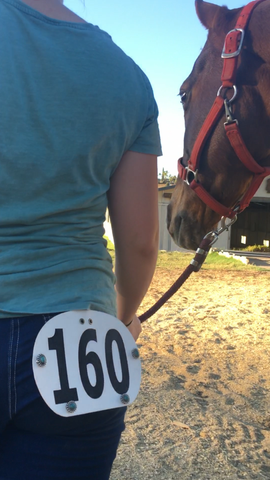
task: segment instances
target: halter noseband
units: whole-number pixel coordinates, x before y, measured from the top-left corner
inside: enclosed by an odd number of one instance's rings
[[[237,21],[235,28],[226,35],[223,49],[221,57],[224,59],[223,69],[221,77],[222,84],[217,94],[217,96],[209,113],[204,122],[196,140],[187,166],[183,165],[181,157],[178,161],[178,169],[179,177],[183,179],[198,196],[202,201],[214,211],[223,217],[232,218],[246,208],[266,176],[270,175],[270,167],[261,167],[254,159],[248,150],[244,142],[239,129],[237,120],[232,116],[231,104],[235,98],[237,93],[237,89],[235,85],[236,74],[237,70],[238,58],[242,48],[245,30],[251,14],[254,8],[265,0],[254,0],[243,8]],[[202,151],[206,141],[222,115],[225,111],[227,121],[224,124],[226,135],[238,158],[253,175],[253,178],[247,190],[239,201],[231,208],[223,205],[211,196],[197,180],[200,159]],[[233,95],[231,99],[221,97],[222,90],[233,89]]]

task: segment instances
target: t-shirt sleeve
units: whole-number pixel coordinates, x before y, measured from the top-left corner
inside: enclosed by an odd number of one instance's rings
[[[148,111],[146,120],[142,129],[135,141],[129,149],[129,150],[134,151],[140,153],[151,154],[159,156],[162,156],[162,152],[160,136],[159,128],[157,119],[159,114],[157,104],[155,100],[152,88],[148,79],[145,75],[144,77],[148,94]]]

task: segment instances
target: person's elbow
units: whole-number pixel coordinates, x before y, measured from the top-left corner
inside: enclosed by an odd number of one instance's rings
[[[156,256],[158,251],[159,243],[159,232],[158,227],[149,231],[143,231],[134,236],[131,241],[131,247],[133,252],[145,257],[149,257]]]

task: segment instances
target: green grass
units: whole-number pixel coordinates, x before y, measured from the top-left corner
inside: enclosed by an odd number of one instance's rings
[[[205,267],[216,268],[221,269],[219,268],[230,269],[239,269],[254,268],[254,266],[249,265],[245,265],[242,261],[232,258],[233,257],[228,258],[224,256],[220,255],[216,252],[211,252],[206,259],[205,263]]]
[[[214,270],[232,270],[255,269],[259,268],[252,265],[245,265],[239,260],[233,258],[229,258],[220,255],[216,252],[212,252],[208,254],[208,255],[202,267],[203,269]],[[182,252],[173,252],[159,251],[157,262],[157,268],[169,269],[171,270],[176,269],[183,270],[190,262],[194,258],[195,252],[194,254]],[[108,242],[108,250],[114,262],[115,255],[114,246],[110,240],[105,237]]]
[[[157,267],[169,269],[176,269],[185,268],[190,262],[194,258],[194,254],[178,252],[168,252],[160,251],[158,256]],[[227,270],[245,269],[250,268],[256,268],[253,266],[247,266],[240,261],[232,258],[228,258],[220,255],[216,252],[211,252],[213,253],[209,253],[202,267],[205,269],[218,270],[222,269]]]
[[[158,256],[157,263],[157,267],[172,269],[175,268],[185,268],[190,262],[194,256],[193,254],[187,253],[177,252],[173,252],[159,251]]]
[[[270,252],[270,247],[267,247],[263,245],[252,245],[254,246],[249,246],[245,248],[241,249],[241,251],[252,252]]]

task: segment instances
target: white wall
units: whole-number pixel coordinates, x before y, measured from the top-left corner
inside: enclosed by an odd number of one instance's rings
[[[265,201],[270,201],[270,193],[267,193],[266,190],[266,185],[268,181],[270,178],[270,176],[269,176],[267,177],[266,177],[259,188],[255,194],[253,198],[255,199],[258,197],[262,198]]]

